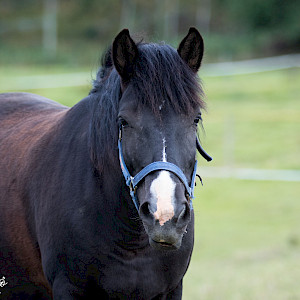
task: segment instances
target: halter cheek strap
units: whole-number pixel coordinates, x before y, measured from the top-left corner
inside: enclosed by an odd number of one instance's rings
[[[127,167],[123,156],[122,143],[122,130],[120,127],[118,145],[119,153],[119,157],[121,169],[127,185],[130,189],[130,194],[137,211],[139,211],[139,207],[136,192],[138,185],[146,176],[155,171],[161,170],[165,170],[171,172],[177,176],[183,184],[185,186],[186,194],[190,202],[190,209],[193,209],[192,201],[194,198],[194,190],[197,168],[197,160],[195,163],[191,181],[191,185],[189,185],[186,177],[180,168],[173,163],[167,162],[158,161],[151,163],[144,168],[138,173],[134,176],[131,175]]]

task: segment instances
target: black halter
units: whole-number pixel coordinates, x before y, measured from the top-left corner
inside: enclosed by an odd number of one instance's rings
[[[121,169],[127,185],[130,189],[130,194],[137,211],[139,211],[139,207],[136,192],[139,183],[150,173],[159,170],[165,170],[171,172],[177,176],[181,181],[184,184],[187,196],[190,202],[190,208],[193,209],[192,203],[192,199],[194,199],[194,190],[197,168],[197,159],[195,162],[190,186],[186,177],[180,168],[174,164],[169,162],[158,161],[151,163],[145,167],[137,174],[133,177],[129,172],[127,167],[123,156],[122,143],[122,129],[120,126],[119,133],[118,147],[119,151],[119,157]],[[212,157],[207,154],[202,147],[198,138],[197,137],[196,143],[196,147],[199,152],[207,161],[211,161]]]

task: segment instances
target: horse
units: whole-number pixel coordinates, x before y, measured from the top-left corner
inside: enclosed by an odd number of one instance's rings
[[[176,50],[165,43],[134,42],[127,29],[121,30],[105,54],[90,93],[73,107],[66,107],[46,98],[28,93],[5,93],[0,96],[0,277],[4,276],[6,285],[0,288],[1,296],[5,299],[182,299],[182,281],[190,262],[194,241],[194,216],[192,202],[196,171],[196,149],[209,161],[210,158],[201,147],[197,135],[197,125],[202,122],[201,113],[205,107],[204,95],[197,73],[203,57],[203,40],[197,29],[191,28]]]

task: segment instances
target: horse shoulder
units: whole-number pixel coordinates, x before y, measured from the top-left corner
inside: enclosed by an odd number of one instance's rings
[[[0,200],[1,238],[0,236],[1,243],[0,247],[6,255],[7,265],[11,264],[11,271],[15,270],[19,274],[31,274],[27,279],[40,285],[49,288],[43,274],[40,259],[40,254],[31,224],[30,209],[30,204],[26,194],[25,179],[31,176],[27,171],[30,164],[34,158],[36,149],[39,142],[47,132],[51,131],[67,111],[65,107],[55,103],[54,101],[35,95],[26,93],[8,93],[6,94],[0,94],[0,192]],[[10,281],[13,285],[13,277],[18,278],[12,274],[6,274],[8,279],[11,275]]]

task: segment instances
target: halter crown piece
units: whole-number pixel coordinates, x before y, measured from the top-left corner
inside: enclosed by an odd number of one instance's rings
[[[130,190],[130,194],[134,204],[139,213],[139,207],[136,192],[139,183],[149,174],[155,171],[161,170],[165,170],[171,172],[177,176],[185,186],[186,194],[190,202],[190,207],[192,211],[193,208],[192,201],[194,198],[194,190],[197,168],[197,160],[195,163],[191,181],[191,185],[189,185],[186,177],[180,168],[174,164],[169,162],[157,161],[151,163],[145,167],[138,173],[134,176],[131,176],[126,165],[123,155],[122,144],[122,128],[120,125],[119,132],[118,146],[119,152],[119,157],[121,169],[127,185]],[[202,149],[202,147],[197,139],[197,148],[202,156],[209,161],[213,159]]]

